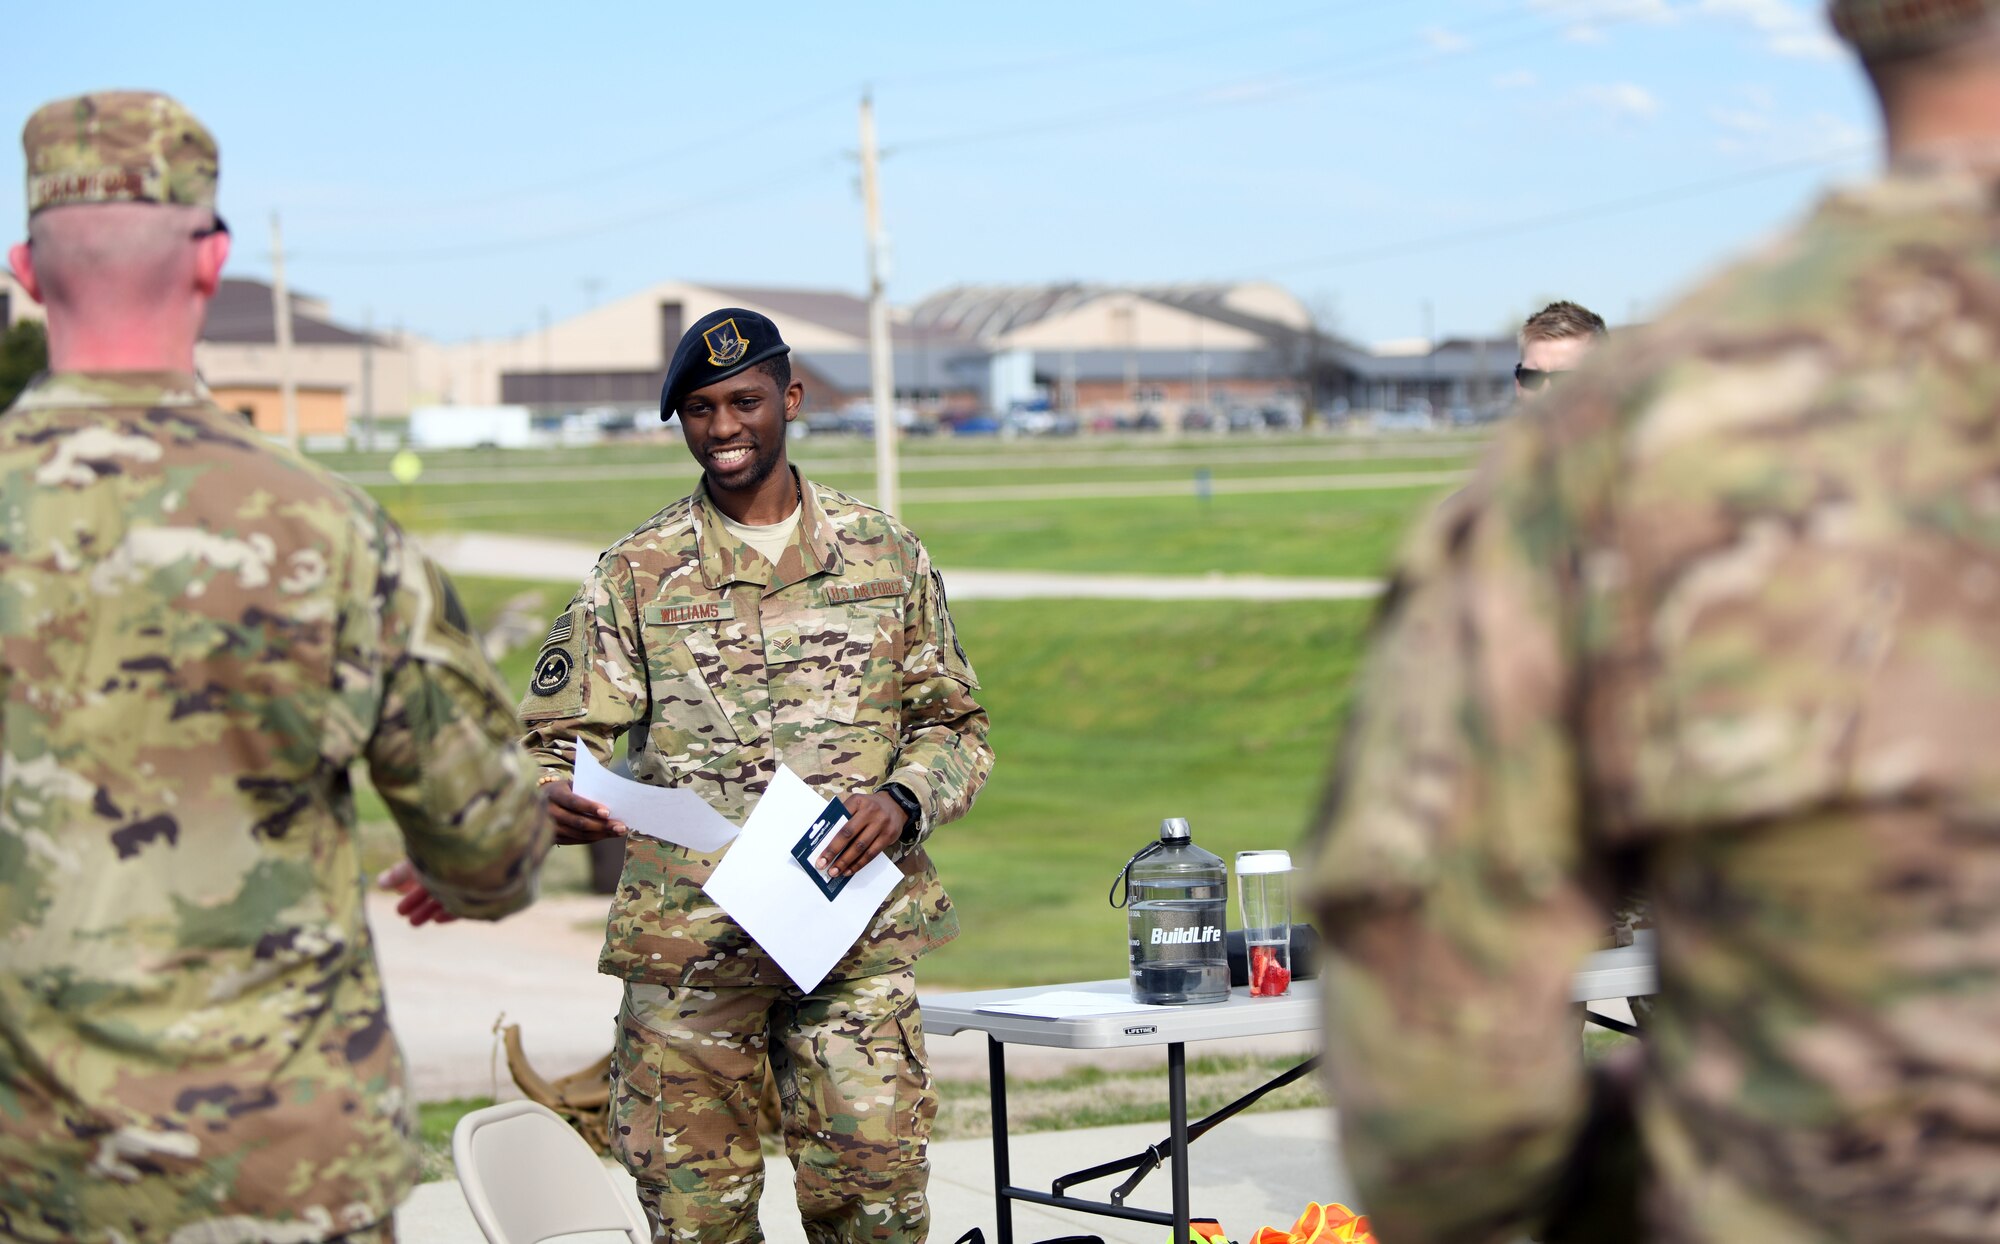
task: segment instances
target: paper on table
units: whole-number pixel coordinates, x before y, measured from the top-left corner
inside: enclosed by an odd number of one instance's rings
[[[1136,1012],[1148,1009],[1147,1005],[1119,995],[1078,991],[1052,991],[1041,994],[984,1004],[977,1008],[979,1012],[1057,1019]]]
[[[576,740],[573,788],[577,795],[594,800],[608,809],[613,819],[625,823],[633,832],[668,841],[706,855],[719,851],[739,835],[736,827],[693,791],[677,788],[662,788],[620,777],[600,765],[583,741]]]
[[[851,878],[836,898],[829,901],[789,852],[792,845],[824,809],[828,798],[813,791],[795,772],[781,765],[743,827],[743,831],[702,889],[773,958],[801,990],[813,990],[866,929],[903,874],[886,856],[878,856]]]

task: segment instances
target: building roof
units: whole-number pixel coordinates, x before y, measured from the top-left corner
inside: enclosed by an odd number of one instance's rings
[[[1194,283],[1128,286],[1071,282],[1028,286],[953,286],[928,297],[911,310],[911,321],[956,332],[971,340],[990,343],[1016,330],[1108,296],[1136,296],[1246,332],[1264,340],[1274,352],[1300,362],[1310,350],[1310,331],[1244,310],[1230,302],[1230,295],[1241,286],[1225,283]],[[1321,357],[1356,371],[1366,368],[1372,357],[1360,347],[1326,333],[1319,333]],[[1193,358],[1193,352],[1141,348],[1140,354],[1156,353]],[[1169,369],[1181,366],[1178,357],[1164,365]]]
[[[1404,355],[1365,355],[1363,364],[1355,369],[1367,380],[1382,382],[1402,381],[1407,382],[1469,380],[1483,378],[1510,371],[1518,356],[1518,347],[1514,339],[1505,337],[1481,340],[1454,339],[1441,342],[1432,352]]]
[[[940,390],[984,386],[989,357],[986,353],[961,349],[919,353],[899,349],[892,355],[893,385],[898,390],[933,389]],[[799,352],[798,361],[832,387],[843,392],[858,393],[868,391],[871,382],[870,361],[868,354],[851,352]]]
[[[272,287],[266,282],[248,278],[224,278],[208,310],[200,340],[218,344],[276,344],[275,310]],[[345,328],[316,312],[316,302],[303,294],[291,293],[293,343],[304,345],[360,345],[370,340],[368,335]],[[388,344],[376,336],[376,344]]]
[[[815,289],[705,284],[701,286],[729,299],[770,309],[780,320],[793,317],[866,341],[869,332],[867,300],[844,291]],[[890,328],[892,348],[926,346],[937,349],[968,346],[970,341],[947,328],[891,317]]]
[[[990,342],[1014,330],[1075,308],[1107,294],[1125,292],[1116,287],[1068,283],[1024,286],[993,286],[965,285],[949,287],[920,301],[910,312],[911,322],[958,334],[973,341]]]
[[[1139,382],[1189,381],[1203,377],[1218,384],[1231,380],[1282,378],[1293,374],[1285,359],[1269,351],[1158,349],[1133,351],[1089,350],[1070,352],[1035,351],[1036,379],[1056,384],[1072,371],[1077,381],[1122,381],[1127,375],[1128,362]]]

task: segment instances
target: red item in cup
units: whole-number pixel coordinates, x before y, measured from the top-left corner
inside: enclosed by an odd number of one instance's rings
[[[1250,950],[1250,996],[1281,996],[1288,991],[1291,975],[1287,967],[1282,964],[1275,948],[1266,946],[1252,946]]]

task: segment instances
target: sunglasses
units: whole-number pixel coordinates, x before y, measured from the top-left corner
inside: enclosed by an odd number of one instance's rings
[[[1558,377],[1566,373],[1566,369],[1549,371],[1534,369],[1518,364],[1514,370],[1514,377],[1524,390],[1539,391]]]

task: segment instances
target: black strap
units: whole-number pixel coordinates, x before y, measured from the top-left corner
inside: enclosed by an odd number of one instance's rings
[[[1161,850],[1164,846],[1163,842],[1155,841],[1133,855],[1125,864],[1112,883],[1106,898],[1114,909],[1125,907],[1129,900],[1129,873],[1133,865],[1150,854]],[[1117,897],[1122,883],[1125,891],[1124,899]]]

